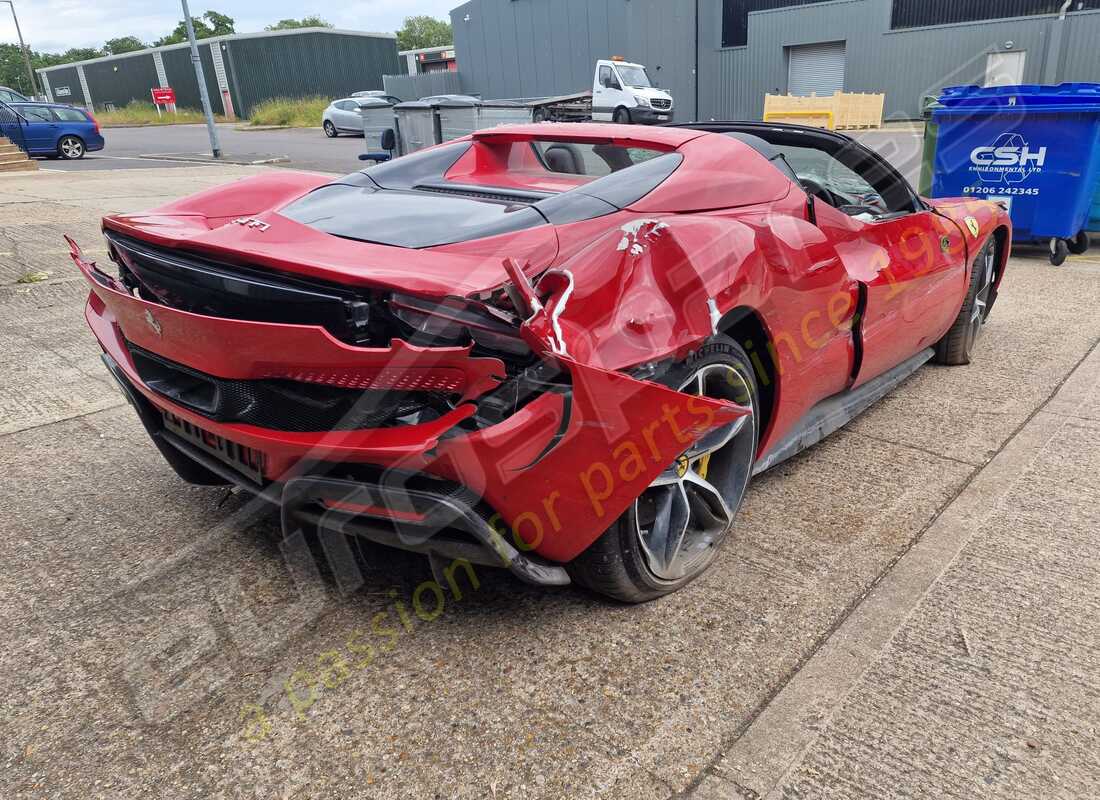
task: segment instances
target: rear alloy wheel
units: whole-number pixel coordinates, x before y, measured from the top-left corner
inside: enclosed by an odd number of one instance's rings
[[[619,519],[589,549],[567,566],[573,579],[598,593],[627,602],[644,602],[675,591],[703,573],[715,560],[719,548],[733,529],[736,515],[752,475],[759,432],[757,387],[750,363],[743,350],[729,338],[719,336],[682,364],[672,369],[662,382],[685,393],[726,400],[751,409],[749,414],[705,436],[666,468]]]
[[[334,125],[331,121],[326,120],[323,124],[324,134],[329,138],[335,138],[338,136],[338,132]]]
[[[937,363],[949,365],[963,365],[971,363],[972,353],[982,327],[988,318],[996,277],[997,247],[992,237],[978,254],[973,265],[969,290],[958,316],[949,331],[935,346],[935,359]]]
[[[70,160],[74,160],[83,158],[85,154],[85,147],[84,143],[79,137],[73,136],[63,136],[58,143],[58,153],[63,159]]]

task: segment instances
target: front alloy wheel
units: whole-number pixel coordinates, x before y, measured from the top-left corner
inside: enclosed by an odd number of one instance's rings
[[[935,346],[935,362],[947,365],[965,365],[970,363],[980,333],[990,314],[996,280],[996,267],[998,260],[997,240],[991,237],[976,256],[971,272],[970,284],[959,313],[951,328]]]
[[[726,400],[747,409],[749,413],[701,438],[666,468],[615,523],[567,568],[575,581],[597,592],[625,602],[644,602],[675,591],[700,575],[712,564],[722,543],[728,538],[752,474],[760,429],[758,389],[750,361],[742,348],[726,336],[717,336],[688,360],[670,370],[661,382],[688,394]]]
[[[994,247],[986,245],[974,266],[974,271],[980,271],[975,289],[975,294],[970,313],[970,323],[967,335],[967,354],[972,353],[973,347],[988,316],[990,309],[990,299],[995,281],[995,274],[996,252]]]

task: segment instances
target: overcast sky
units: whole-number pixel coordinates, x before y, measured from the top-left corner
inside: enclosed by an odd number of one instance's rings
[[[100,46],[106,39],[133,34],[148,43],[171,31],[183,16],[178,2],[157,0],[14,0],[24,38],[29,47],[39,51],[64,51],[71,47]],[[303,3],[286,0],[214,0],[208,4],[195,0],[189,0],[192,14],[197,17],[210,8],[234,18],[236,32],[255,32],[280,19],[317,14],[339,28],[369,31],[394,32],[408,15],[425,14],[447,19],[450,9],[461,4],[464,0],[348,0],[344,2]],[[0,6],[0,42],[17,42],[8,4]]]

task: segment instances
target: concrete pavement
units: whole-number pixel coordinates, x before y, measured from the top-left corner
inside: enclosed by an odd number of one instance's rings
[[[1097,636],[1100,510],[1100,351],[1095,346],[1050,399],[1028,418],[985,466],[971,475],[966,485],[848,617],[713,764],[690,796],[699,800],[723,797],[1090,797],[1100,788],[1100,716]]]
[[[162,462],[104,373],[80,313],[85,290],[73,274],[60,235],[67,231],[102,258],[97,219],[105,212],[135,210],[263,169],[190,166],[120,173],[45,174],[0,178],[0,325],[5,343],[0,388],[0,679],[8,707],[0,724],[0,797],[373,797],[619,798],[798,796],[1089,796],[1100,775],[1096,762],[1096,474],[1100,414],[1095,347],[1100,338],[1100,260],[1085,256],[1055,270],[1040,256],[1014,259],[973,366],[924,369],[848,428],[753,483],[735,536],[708,574],[677,595],[640,607],[614,606],[576,590],[540,591],[485,570],[429,622],[407,612],[428,571],[421,558],[364,547],[365,586],[347,594],[310,558],[315,541],[280,542],[276,522],[226,490],[186,487]],[[44,284],[17,285],[18,276],[41,268],[53,273]]]

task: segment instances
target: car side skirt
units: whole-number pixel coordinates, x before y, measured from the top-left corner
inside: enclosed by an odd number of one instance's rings
[[[899,385],[933,357],[935,349],[927,348],[888,371],[853,389],[825,399],[811,408],[787,435],[758,460],[754,469],[754,476],[762,473],[821,441],[832,433],[838,430],[881,399]]]

